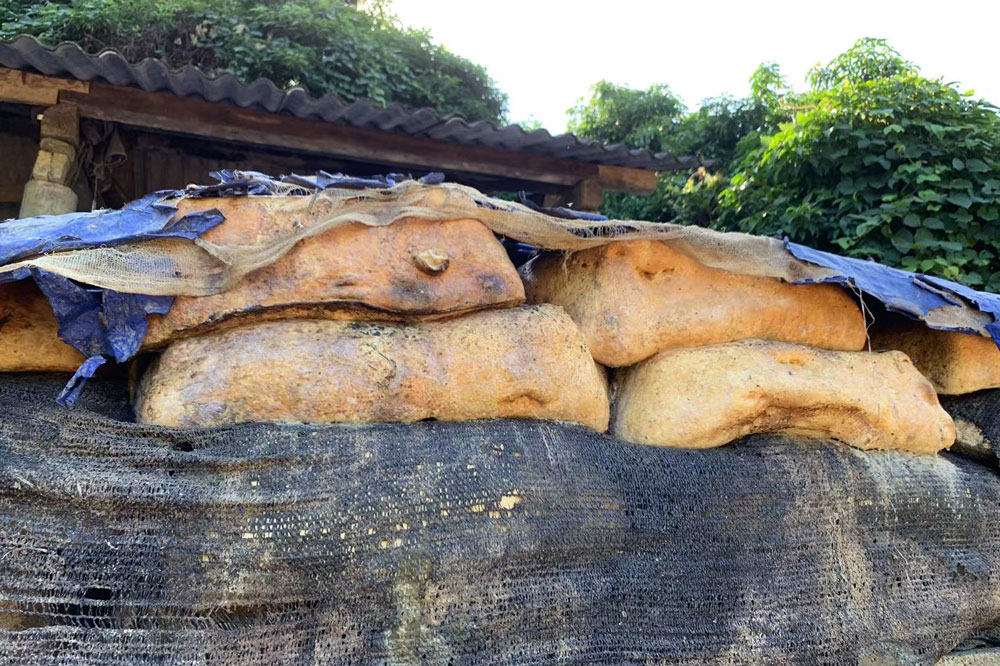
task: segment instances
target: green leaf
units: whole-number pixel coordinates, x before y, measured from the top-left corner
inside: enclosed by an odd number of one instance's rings
[[[966,161],[966,168],[971,172],[978,173],[982,173],[990,171],[990,167],[986,163],[981,160],[973,158]]]
[[[874,229],[878,227],[882,224],[882,220],[879,218],[871,218],[873,219],[868,219],[858,224],[855,228],[855,236],[862,237],[866,235]]]
[[[912,249],[914,241],[913,233],[906,229],[900,229],[892,236],[891,241],[892,245],[901,253],[907,253]]]
[[[972,203],[972,199],[968,194],[961,192],[956,192],[948,195],[947,197],[947,201],[963,208],[968,208]]]
[[[981,286],[984,282],[983,278],[979,273],[972,271],[965,275],[962,281],[967,284],[976,287]]]
[[[903,218],[903,224],[910,227],[918,227],[921,225],[921,221],[920,216],[914,213],[910,213]]]
[[[927,217],[922,219],[922,226],[934,230],[941,230],[945,228],[945,224],[937,217]]]
[[[954,169],[961,171],[965,169],[965,164],[962,160],[958,158],[954,158],[952,161],[952,165]]]

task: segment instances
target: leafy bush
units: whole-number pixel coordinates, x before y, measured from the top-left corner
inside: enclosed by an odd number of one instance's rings
[[[751,80],[754,93],[751,97],[738,99],[730,96],[720,96],[704,100],[698,110],[690,113],[667,85],[654,85],[645,90],[634,90],[605,81],[599,82],[592,87],[590,99],[568,110],[570,131],[583,138],[597,139],[609,143],[622,143],[629,147],[683,155],[695,155],[722,163],[728,162],[734,155],[741,139],[748,134],[770,126],[771,106],[785,91],[784,82],[774,65],[764,64],[757,70]]]
[[[664,85],[633,92],[602,81],[589,102],[570,111],[579,133],[599,139],[623,141],[630,145],[719,159],[715,174],[664,174],[652,196],[606,195],[602,211],[610,216],[698,224],[790,238],[816,247],[958,280],[973,286],[1000,292],[1000,120],[996,108],[955,90],[951,85],[921,77],[917,67],[879,39],[862,39],[846,52],[809,73],[810,91],[800,95],[791,95],[776,65],[762,64],[751,78],[752,95],[746,99],[718,98],[706,101],[698,111],[689,114]]]
[[[751,78],[752,96],[747,98],[721,96],[704,100],[697,111],[689,113],[667,86],[657,85],[645,90],[632,90],[603,81],[592,87],[591,98],[570,110],[570,127],[578,136],[678,155],[695,155],[714,162],[713,174],[701,169],[693,175],[678,173],[662,174],[655,193],[646,197],[628,194],[606,194],[600,211],[614,218],[677,222],[705,225],[713,219],[717,195],[726,183],[721,173],[750,137],[773,126],[775,122],[775,109],[787,88],[775,65],[763,64]]]
[[[350,101],[366,96],[383,105],[397,102],[409,107],[431,107],[444,114],[457,113],[474,120],[500,121],[505,113],[506,97],[480,67],[432,43],[427,32],[402,28],[385,10],[367,14],[339,0],[97,0],[47,1],[6,0],[0,4],[0,39],[11,39],[19,34],[31,34],[51,45],[71,40],[91,52],[113,47],[133,62],[148,57],[159,58],[175,68],[191,63],[210,73],[229,71],[248,82],[265,76],[280,86],[304,85],[315,95],[335,93]]]
[[[994,107],[961,94],[949,86],[905,71],[883,78],[853,82],[848,78],[832,89],[812,93],[811,108],[801,111],[735,165],[730,187],[720,194],[718,227],[781,236],[818,247],[962,281],[973,286],[1000,290],[1000,160],[1000,123]]]
[[[591,88],[591,98],[586,102],[582,101],[569,111],[569,131],[582,138],[596,139],[609,143],[623,143],[632,148],[648,149],[654,152],[667,151],[671,145],[670,139],[686,110],[682,102],[664,85],[654,85],[646,90],[635,90],[605,81],[600,81]]]
[[[807,78],[813,90],[830,90],[843,85],[859,84],[863,82],[889,78],[899,75],[917,75],[920,69],[913,63],[902,58],[901,54],[889,46],[885,39],[861,38],[849,49],[836,57],[824,67],[817,66],[810,70]]]
[[[728,183],[722,174],[710,172],[704,168],[700,168],[692,175],[678,172],[660,175],[655,193],[647,196],[618,193],[605,193],[601,212],[615,219],[636,219],[708,226],[713,222],[719,194]]]

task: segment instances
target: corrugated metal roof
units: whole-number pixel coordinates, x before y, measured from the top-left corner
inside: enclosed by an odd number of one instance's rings
[[[161,61],[152,58],[133,64],[111,49],[95,55],[86,53],[75,43],[64,43],[54,48],[46,47],[31,36],[20,36],[11,41],[0,41],[0,67],[137,88],[150,92],[163,92],[276,113],[286,113],[302,118],[314,118],[354,127],[373,128],[393,133],[468,145],[478,145],[583,162],[651,170],[673,170],[698,167],[703,163],[697,158],[678,158],[665,153],[654,154],[647,150],[630,150],[619,144],[605,145],[597,141],[582,140],[570,134],[554,136],[544,129],[527,131],[516,125],[499,127],[484,121],[469,122],[459,116],[443,117],[430,108],[410,110],[396,103],[384,108],[367,99],[348,102],[333,94],[317,98],[301,87],[283,90],[266,78],[246,84],[229,73],[213,77],[193,66],[171,69]]]

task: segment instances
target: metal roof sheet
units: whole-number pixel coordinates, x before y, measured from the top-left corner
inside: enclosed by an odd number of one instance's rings
[[[151,58],[132,64],[113,49],[90,55],[74,43],[64,43],[51,49],[30,36],[20,36],[11,41],[0,41],[0,67],[137,88],[150,92],[161,92],[304,118],[315,118],[348,126],[377,129],[398,134],[469,145],[478,145],[589,163],[655,170],[693,169],[703,164],[700,159],[626,148],[620,144],[606,145],[594,140],[583,140],[571,134],[554,135],[543,129],[527,131],[516,125],[500,127],[484,121],[470,122],[459,116],[443,117],[430,108],[411,110],[398,104],[382,107],[367,99],[347,102],[332,93],[316,99],[302,86],[284,90],[266,78],[246,83],[227,73],[212,77],[194,66],[171,69],[161,61]]]

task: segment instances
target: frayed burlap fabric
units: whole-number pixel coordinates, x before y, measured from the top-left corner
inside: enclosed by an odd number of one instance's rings
[[[915,275],[876,265],[844,259],[771,238],[735,233],[724,233],[698,227],[642,221],[593,221],[555,218],[514,202],[492,199],[471,188],[452,183],[432,185],[407,180],[392,187],[355,190],[333,188],[278,204],[275,214],[301,217],[312,221],[254,244],[218,244],[201,237],[192,241],[170,238],[46,254],[2,266],[1,274],[33,267],[90,285],[125,293],[202,296],[223,293],[253,271],[272,264],[303,240],[349,224],[383,227],[405,218],[429,220],[478,220],[497,234],[543,249],[574,251],[596,247],[612,241],[657,240],[704,265],[745,275],[770,277],[796,283],[847,280],[847,276],[898,311],[917,317],[939,328],[969,330],[987,334],[986,328],[998,319],[993,314],[1000,305],[995,295],[972,291],[960,285],[934,279],[934,286],[914,282]],[[274,194],[286,194],[301,189],[293,185],[281,185]],[[810,255],[808,260],[796,259],[791,250]],[[945,299],[940,290],[953,294]],[[826,268],[832,262],[840,268]]]
[[[978,630],[1000,621],[1000,480],[994,470],[961,457],[857,451],[831,443],[762,438],[711,451],[676,450],[628,445],[579,427],[535,420],[322,427],[250,425],[213,430],[167,430],[124,422],[125,389],[97,380],[74,411],[60,409],[48,399],[64,377],[21,376],[0,381],[0,663],[22,666],[421,664],[932,664]]]

